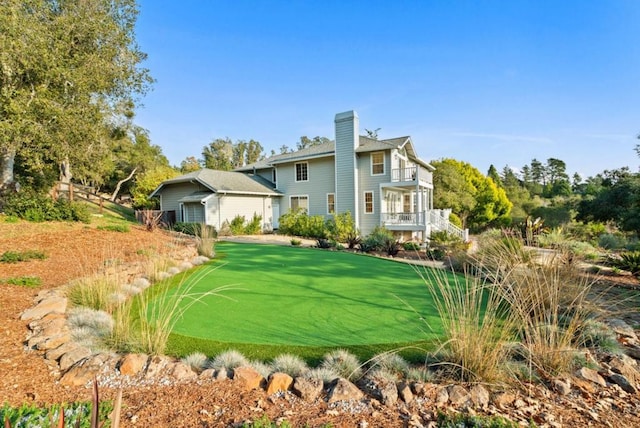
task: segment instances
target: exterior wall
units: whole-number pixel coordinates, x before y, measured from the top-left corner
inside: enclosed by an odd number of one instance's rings
[[[199,202],[191,202],[189,203],[184,203],[183,208],[183,212],[180,213],[181,221],[184,221],[194,223],[205,223],[205,210],[203,205]]]
[[[356,223],[356,227],[362,227],[359,223],[361,216],[362,208],[359,203],[362,198],[361,192],[357,175],[358,164],[355,153],[355,149],[359,143],[359,119],[357,114],[353,111],[336,114],[335,121],[335,178],[336,200],[336,212],[341,213],[350,211]]]
[[[280,200],[280,215],[284,214],[290,210],[290,196],[300,196],[304,195],[308,196],[309,208],[309,215],[323,215],[327,216],[327,193],[335,193],[335,180],[334,157],[321,158],[308,160],[308,181],[304,182],[295,182],[295,162],[277,165],[277,189],[285,194]]]
[[[267,169],[262,169],[256,170],[256,175],[257,175],[269,181],[269,182],[273,182],[273,173],[272,175],[273,168],[265,168]]]
[[[207,224],[215,226],[217,230],[220,230],[222,225],[225,221],[231,222],[237,216],[244,216],[246,221],[251,221],[254,214],[262,216],[263,231],[271,231],[273,222],[272,213],[272,202],[271,197],[265,196],[219,194],[208,199],[206,204],[207,218]]]
[[[177,201],[185,196],[197,191],[203,191],[206,189],[196,183],[176,183],[164,187],[160,193],[160,209],[163,211],[176,211],[176,221],[180,222],[184,221],[180,208],[180,202]]]
[[[380,184],[389,182],[391,175],[391,163],[390,150],[385,151],[384,174],[376,175],[371,175],[371,152],[359,153],[358,162],[359,198],[360,197],[359,207],[360,219],[359,226],[362,236],[367,235],[372,231],[374,227],[380,225],[380,213],[386,209]],[[373,192],[374,200],[374,212],[371,214],[365,214],[364,197],[364,193],[368,191]]]

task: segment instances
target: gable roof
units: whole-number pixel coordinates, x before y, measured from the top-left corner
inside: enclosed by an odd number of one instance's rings
[[[325,157],[335,156],[335,142],[331,141],[312,146],[293,152],[275,155],[251,164],[237,168],[233,171],[250,171],[274,167],[272,166],[285,163]],[[428,163],[419,158],[416,154],[410,136],[405,136],[382,140],[375,139],[364,136],[359,136],[359,144],[355,151],[359,153],[405,148],[415,162],[429,169],[434,170],[435,168]]]
[[[258,176],[253,176],[238,172],[213,170],[206,168],[167,180],[163,182],[151,193],[150,197],[155,196],[164,187],[168,185],[182,183],[197,182],[216,193],[244,194],[249,195],[279,196],[282,194],[271,187],[268,181]]]

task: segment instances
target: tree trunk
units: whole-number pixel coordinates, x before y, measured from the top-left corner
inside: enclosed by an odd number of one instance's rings
[[[112,195],[110,201],[115,202],[117,195],[119,192],[122,185],[123,184],[128,181],[132,179],[135,174],[138,168],[134,168],[130,174],[124,179],[119,181]]]
[[[0,190],[6,189],[10,187],[14,184],[14,167],[16,152],[16,150],[8,147],[4,147],[6,148],[0,149]]]

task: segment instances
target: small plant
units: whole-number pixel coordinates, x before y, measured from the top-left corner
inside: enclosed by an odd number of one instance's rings
[[[280,372],[285,373],[295,378],[300,376],[307,372],[309,369],[307,365],[303,359],[295,355],[289,354],[282,354],[273,359],[271,367],[274,372]]]
[[[291,245],[294,246],[301,246],[302,242],[300,239],[292,238],[290,241]]]
[[[412,241],[408,241],[403,243],[403,249],[406,251],[419,251],[420,249],[420,244],[416,242]]]
[[[231,220],[230,224],[229,224],[232,235],[243,235],[245,232],[245,223],[246,221],[244,216],[238,215]]]
[[[39,287],[43,283],[39,277],[31,276],[22,276],[20,277],[11,277],[4,280],[0,280],[0,281],[11,285],[20,286],[31,288]]]
[[[618,257],[609,257],[609,263],[614,267],[630,272],[636,276],[640,275],[640,251],[629,251],[621,253]]]
[[[362,366],[357,357],[346,350],[342,349],[337,349],[326,354],[320,366],[320,367],[337,373],[339,376],[352,381],[359,379],[362,375]]]
[[[181,362],[192,368],[195,372],[201,372],[207,367],[208,361],[208,357],[204,353],[198,352],[194,352],[182,358]]]
[[[387,255],[392,257],[397,255],[400,249],[400,242],[394,238],[388,238],[390,239],[386,239],[383,243],[382,249],[384,250]]]
[[[221,353],[213,358],[209,363],[207,367],[219,370],[222,369],[231,370],[238,367],[249,366],[250,364],[248,360],[244,355],[239,352],[235,350],[229,350]]]
[[[76,307],[68,311],[67,325],[69,326],[72,338],[75,342],[92,349],[97,346],[100,346],[104,340],[110,336],[114,327],[114,321],[110,314],[106,312],[83,307]]]
[[[47,258],[44,252],[35,250],[30,250],[28,251],[17,252],[15,251],[7,251],[0,255],[0,263],[15,263],[32,260],[43,260]]]
[[[443,428],[519,428],[519,424],[499,416],[476,416],[465,414],[448,415],[440,412],[437,419],[437,426]]]
[[[92,276],[78,279],[68,285],[66,291],[66,295],[73,305],[85,307],[110,313],[118,306],[118,299],[114,298],[120,290],[120,285],[121,281],[117,277],[104,274],[100,274]]]
[[[144,225],[146,230],[151,232],[158,228],[162,222],[163,215],[161,211],[157,211],[146,209],[141,211],[140,216],[140,222]]]
[[[253,235],[260,234],[262,231],[262,216],[257,214],[255,212],[252,218],[247,224],[244,229],[244,233],[248,235]]]
[[[97,226],[98,231],[99,230],[117,232],[122,233],[126,233],[130,232],[130,229],[128,224],[110,224],[112,225]]]
[[[216,237],[215,228],[212,227],[205,224],[200,224],[195,230],[196,241],[197,245],[198,254],[212,259],[215,255],[215,241]]]
[[[317,247],[323,249],[329,249],[335,246],[335,242],[333,242],[330,240],[325,238],[321,238],[316,241],[317,243]]]

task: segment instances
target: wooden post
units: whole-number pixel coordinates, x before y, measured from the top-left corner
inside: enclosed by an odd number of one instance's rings
[[[73,187],[72,183],[70,182],[68,183],[69,201],[73,201],[74,200]]]

